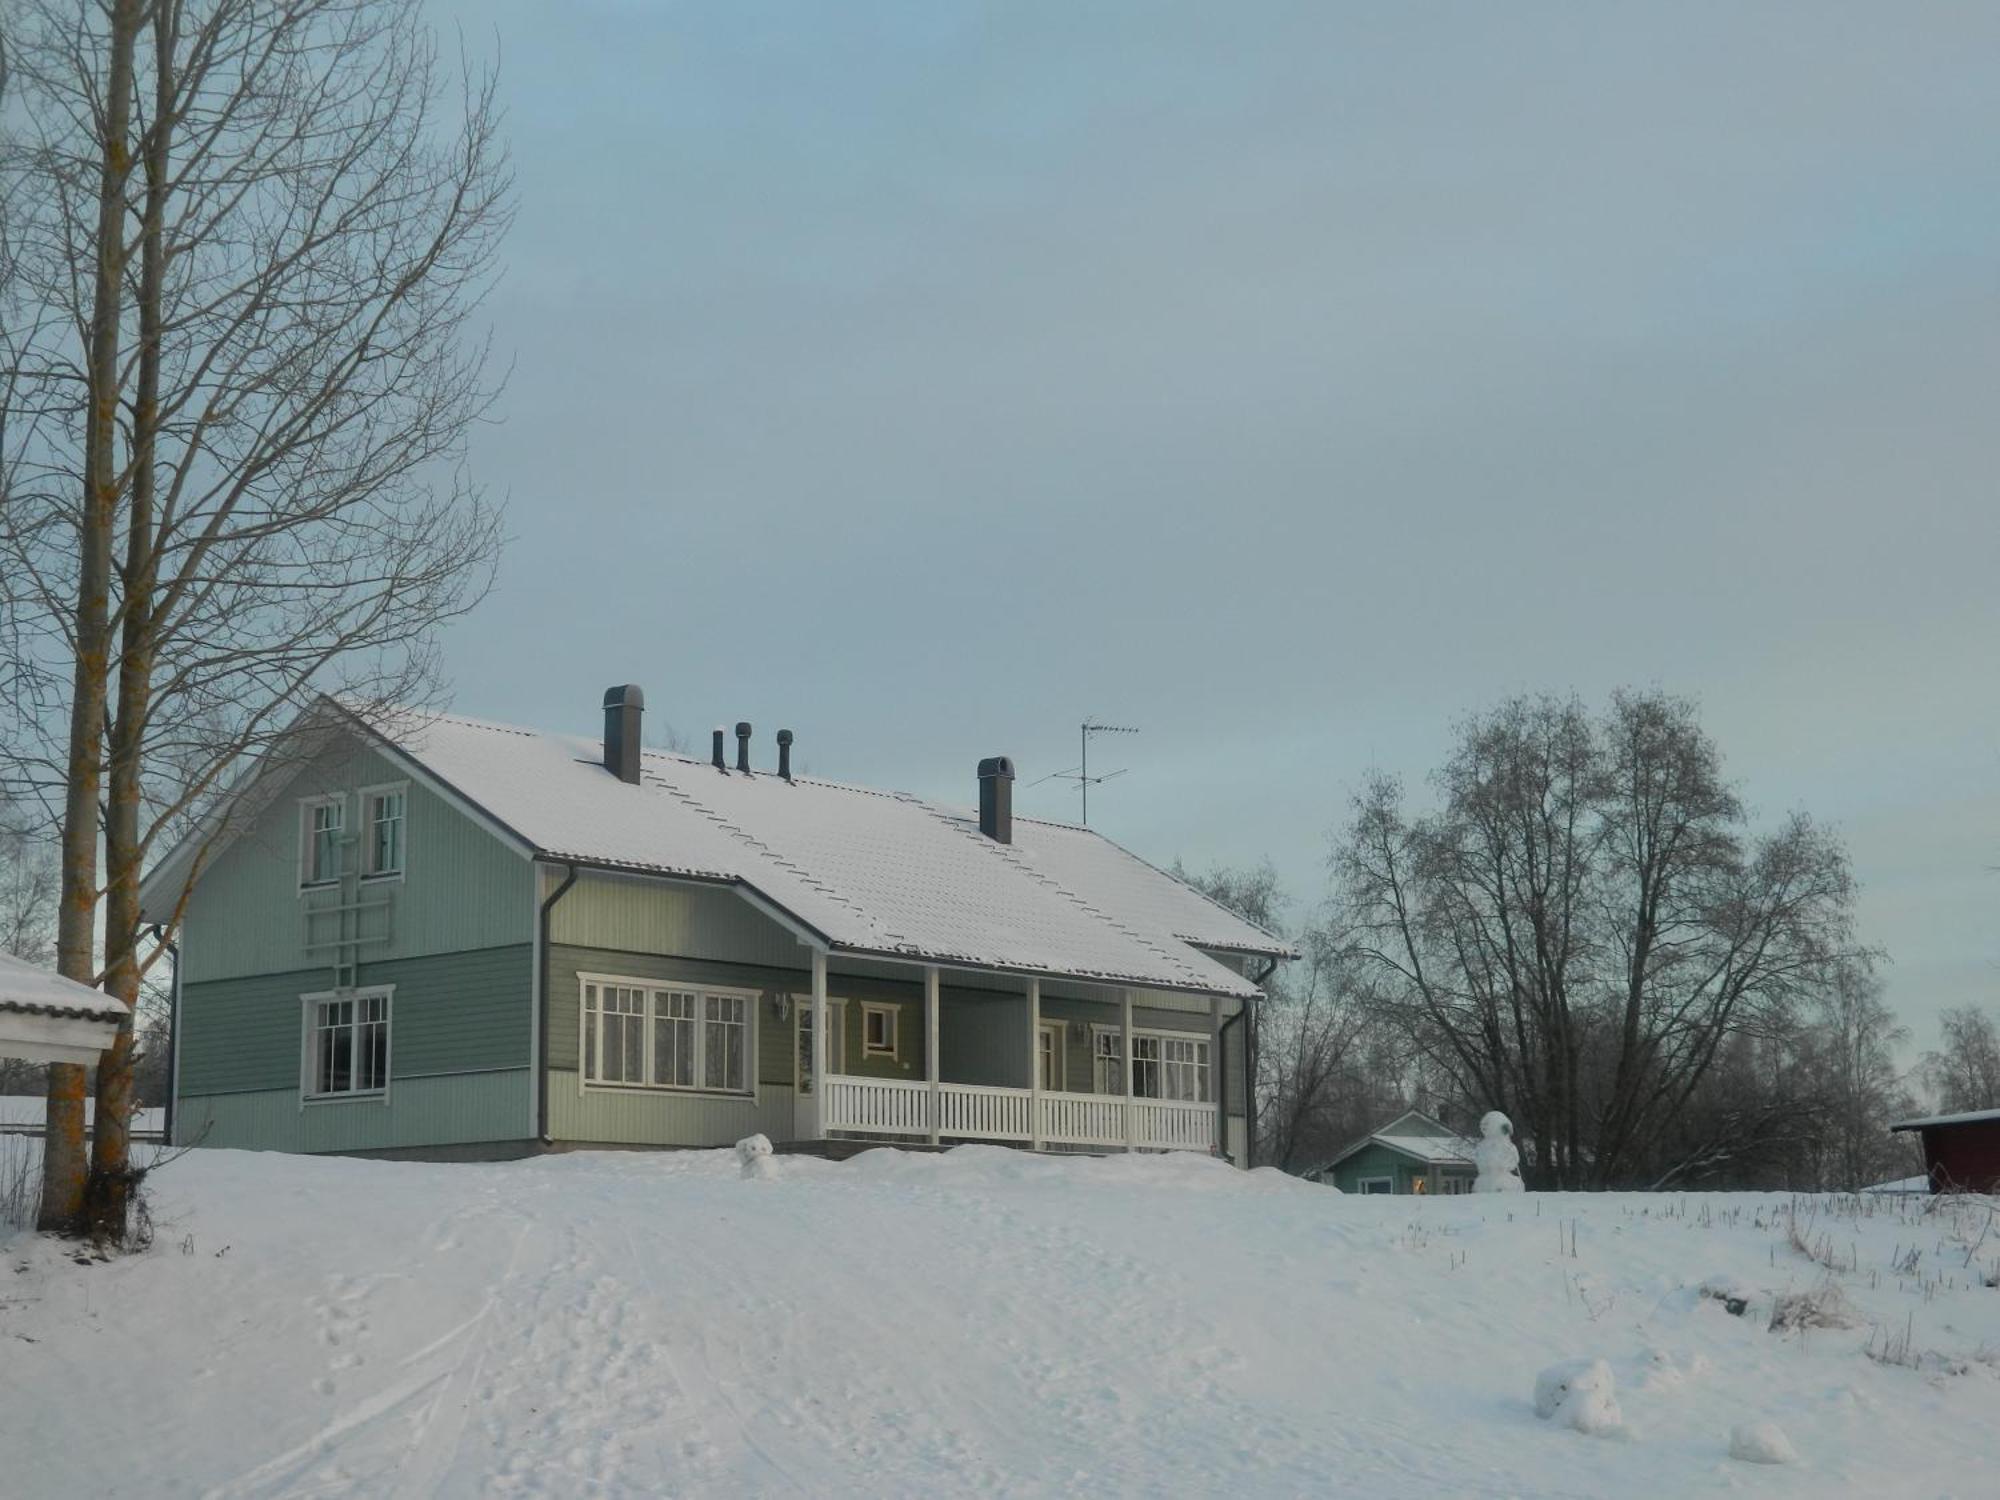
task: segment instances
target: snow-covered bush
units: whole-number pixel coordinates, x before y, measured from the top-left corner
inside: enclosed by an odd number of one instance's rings
[[[1581,1358],[1564,1361],[1543,1370],[1537,1377],[1535,1392],[1536,1415],[1589,1435],[1609,1435],[1622,1429],[1622,1415],[1615,1399],[1615,1382],[1609,1365],[1599,1358]]]
[[[1858,1327],[1863,1321],[1840,1284],[1830,1277],[1819,1285],[1806,1291],[1781,1293],[1773,1299],[1769,1329],[1774,1332],[1787,1332],[1796,1329],[1841,1329]]]
[[[1798,1454],[1786,1435],[1776,1424],[1769,1421],[1754,1421],[1735,1425],[1731,1430],[1729,1452],[1732,1458],[1743,1461],[1766,1464],[1796,1463]]]

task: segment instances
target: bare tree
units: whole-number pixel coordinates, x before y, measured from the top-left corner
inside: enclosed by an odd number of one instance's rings
[[[1941,1018],[1942,1048],[1925,1055],[1920,1074],[1942,1112],[1957,1112],[2000,1108],[2000,1033],[1991,1014],[1972,1006],[1945,1011]]]
[[[498,515],[462,472],[464,439],[495,397],[484,343],[470,332],[509,215],[510,185],[490,76],[470,79],[447,108],[447,77],[417,0],[155,0],[144,15],[146,45],[121,88],[139,133],[135,183],[119,185],[115,223],[91,230],[53,194],[31,290],[50,315],[12,340],[11,503],[0,541],[0,564],[24,579],[16,638],[24,724],[16,778],[47,785],[59,765],[52,726],[65,664],[82,652],[55,609],[73,572],[78,469],[72,267],[82,246],[116,243],[133,355],[113,364],[118,464],[109,470],[121,546],[104,639],[111,692],[102,717],[107,989],[132,1006],[181,909],[171,898],[150,950],[140,935],[139,873],[318,693],[333,690],[370,705],[423,705],[438,693],[437,629],[484,596],[499,543]],[[82,45],[44,0],[43,24],[21,44],[41,135],[20,154],[10,184],[73,175],[77,121],[102,88],[101,37]],[[90,1216],[100,1234],[119,1233],[131,1174],[124,1125],[131,1103],[129,1032],[101,1066]]]
[[[0,798],[0,951],[40,965],[52,958],[55,922],[60,885],[59,861],[47,830],[30,814]],[[0,1059],[0,1096],[45,1091],[45,1066],[12,1059]]]
[[[1501,1108],[1517,1119],[1529,1180],[1546,1186],[1603,1186],[1652,1180],[1672,1121],[1691,1103],[1731,1036],[1780,1024],[1851,956],[1852,883],[1840,844],[1802,815],[1760,838],[1747,837],[1743,807],[1720,779],[1719,759],[1687,704],[1661,694],[1622,694],[1595,720],[1575,700],[1517,699],[1463,724],[1453,756],[1435,778],[1437,812],[1406,818],[1399,784],[1380,777],[1363,790],[1332,855],[1345,922],[1376,980],[1379,1009],[1468,1109]]]

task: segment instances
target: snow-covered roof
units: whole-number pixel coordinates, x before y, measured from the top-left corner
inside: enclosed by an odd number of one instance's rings
[[[837,952],[1250,999],[1258,988],[1233,969],[1198,951],[1181,929],[1198,930],[1218,949],[1255,942],[1268,952],[1277,941],[1215,908],[1198,922],[1165,914],[1175,899],[1158,891],[1161,882],[1179,888],[1194,909],[1213,903],[1111,845],[1101,858],[1080,857],[1075,850],[1098,835],[1048,824],[1015,824],[1028,841],[1006,846],[985,837],[957,811],[913,796],[810,778],[720,770],[706,760],[646,749],[638,786],[623,782],[603,768],[601,742],[448,715],[363,715],[343,705],[330,706],[349,723],[416,767],[523,850],[543,859],[728,884]],[[186,856],[178,851],[160,867],[169,875]]]
[[[1995,1121],[2000,1121],[2000,1108],[1995,1108],[1912,1119],[1894,1123],[1889,1127],[1892,1132]]]
[[[1376,1143],[1435,1164],[1472,1164],[1475,1160],[1474,1151],[1475,1143],[1464,1138],[1378,1134],[1368,1138]]]
[[[0,953],[0,1010],[69,1019],[121,1021],[128,1009],[121,1002],[94,989],[4,953]]]
[[[1370,1145],[1380,1145],[1430,1165],[1475,1165],[1477,1142],[1459,1135],[1434,1117],[1412,1109],[1386,1124],[1382,1129],[1354,1141],[1316,1170],[1321,1173],[1328,1172]]]
[[[1212,950],[1280,958],[1298,957],[1292,944],[1247,921],[1199,891],[1089,828],[1016,816],[1013,821],[1013,847],[1035,869],[1071,889],[1089,893],[1093,903],[1134,930],[1167,933],[1185,943]],[[949,813],[972,828],[977,826],[976,812],[956,807]]]

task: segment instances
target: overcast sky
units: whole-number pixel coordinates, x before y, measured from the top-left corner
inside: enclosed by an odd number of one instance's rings
[[[513,374],[499,423],[476,436],[475,471],[509,497],[512,541],[495,597],[448,641],[460,712],[595,733],[601,688],[631,679],[699,751],[714,723],[754,720],[763,764],[782,725],[814,773],[969,801],[980,756],[1013,755],[1025,813],[1074,816],[1068,769],[1086,713],[1143,730],[1102,744],[1092,824],[1158,862],[1275,862],[1302,913],[1323,892],[1326,833],[1371,764],[1422,780],[1461,714],[1518,691],[1657,686],[1696,696],[1748,801],[1766,818],[1803,806],[1845,831],[1863,886],[1864,937],[1891,951],[1890,994],[1928,1047],[1942,1006],[2000,999],[2000,611],[2000,88],[2000,5],[1426,6],[1331,4],[682,5],[465,1],[469,45],[498,41],[521,207],[491,316]]]

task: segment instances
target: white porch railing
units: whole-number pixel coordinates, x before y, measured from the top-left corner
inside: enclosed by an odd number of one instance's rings
[[[1126,1119],[1127,1102],[1119,1096],[1046,1092],[1040,1096],[1040,1139],[1047,1144],[1118,1147],[1129,1143],[1143,1149],[1211,1150],[1216,1142],[1216,1105],[1140,1098],[1132,1100],[1129,1138]],[[932,1132],[928,1083],[835,1075],[824,1080],[822,1127],[829,1130],[926,1137]],[[1031,1123],[1035,1095],[1026,1089],[945,1083],[938,1085],[938,1133],[945,1138],[1025,1142],[1034,1139]]]

